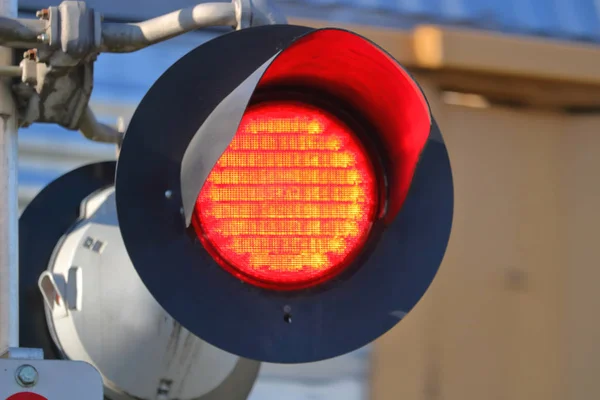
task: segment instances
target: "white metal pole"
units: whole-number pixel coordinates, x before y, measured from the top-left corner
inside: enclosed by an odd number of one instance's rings
[[[17,164],[18,155],[17,144],[17,130],[15,105],[10,86],[10,78],[4,78],[0,83],[0,356],[10,347],[19,347],[19,309],[18,286],[19,279],[18,260],[18,197]],[[18,0],[0,0],[0,16],[16,18],[18,9]],[[13,65],[12,49],[0,48],[0,66]]]

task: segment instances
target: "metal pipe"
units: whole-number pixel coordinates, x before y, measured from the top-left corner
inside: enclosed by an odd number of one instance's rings
[[[8,66],[4,66],[0,65],[0,76],[5,77],[21,77],[22,75],[22,68],[19,66],[11,66],[13,65]]]
[[[205,3],[192,7],[183,9],[139,23],[102,23],[102,42],[101,51],[118,53],[131,52],[138,50],[153,44],[161,42],[187,32],[202,28],[214,26],[230,26],[235,27],[237,23],[234,6],[230,3]]]
[[[10,18],[10,15],[5,14],[0,17],[0,45],[15,48],[25,48],[38,47],[44,44],[36,38],[41,34],[46,32],[48,23],[46,21],[34,19],[16,19]],[[2,0],[2,3],[15,1],[13,0]]]
[[[2,79],[0,83],[0,355],[4,353],[11,347],[19,347],[19,275],[18,252],[18,216],[17,139],[16,108],[10,86],[10,81]],[[11,17],[15,17],[17,13],[17,0],[0,0],[0,14],[4,20]],[[0,48],[0,66],[11,66],[13,62],[12,50],[7,48]],[[0,28],[0,35],[4,34]]]
[[[80,132],[88,139],[98,142],[121,144],[124,134],[109,126],[98,121],[90,107],[88,106],[81,118],[79,128]]]

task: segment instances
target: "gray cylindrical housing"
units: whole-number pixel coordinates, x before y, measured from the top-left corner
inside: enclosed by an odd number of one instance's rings
[[[40,277],[40,287],[46,301],[46,313],[51,335],[65,358],[85,361],[96,367],[103,376],[106,396],[113,400],[149,399],[170,400],[211,399],[211,392],[226,384],[236,386],[229,398],[241,400],[246,398],[257,375],[259,363],[245,360],[216,348],[193,335],[167,314],[149,293],[132,266],[122,241],[115,210],[114,189],[110,188],[89,197],[82,205],[82,218],[57,246],[48,271]],[[239,374],[241,378],[231,384],[231,375]],[[169,274],[169,266],[165,265],[165,274]]]

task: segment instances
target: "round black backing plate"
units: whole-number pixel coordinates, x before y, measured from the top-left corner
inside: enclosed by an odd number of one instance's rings
[[[196,238],[188,233],[181,210],[180,164],[192,136],[217,104],[265,60],[308,29],[294,26],[270,26],[239,31],[216,38],[187,54],[167,71],[147,93],[131,120],[121,151],[117,170],[116,199],[120,227],[130,258],[144,283],[159,303],[187,329],[204,340],[224,350],[247,358],[276,363],[312,362],[337,356],[362,347],[390,329],[417,303],[434,278],[446,248],[452,220],[453,200],[452,178],[447,152],[436,125],[424,150],[410,191],[401,212],[384,233],[365,263],[350,277],[339,277],[321,287],[286,293],[261,289],[238,280],[214,262]]]
[[[42,190],[25,209],[19,220],[19,256],[20,346],[30,348],[42,348],[46,359],[55,359],[62,358],[49,333],[46,318],[43,298],[38,287],[38,278],[47,269],[56,245],[80,217],[80,206],[83,199],[98,190],[113,184],[114,180],[116,162],[110,161],[86,165],[69,172],[53,181]]]

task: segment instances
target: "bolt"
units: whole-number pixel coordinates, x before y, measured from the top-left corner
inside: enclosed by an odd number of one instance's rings
[[[172,384],[172,380],[162,379],[161,380],[157,389],[157,399],[160,400],[167,400]]]
[[[94,239],[90,237],[87,237],[83,243],[83,247],[88,249],[92,248],[92,247],[94,243]]]
[[[170,190],[166,190],[168,191],[165,191],[165,196],[167,199],[171,199],[173,194],[174,193]]]
[[[37,56],[37,49],[29,49],[23,53],[23,58],[29,60],[35,60]]]
[[[37,381],[38,377],[38,372],[33,366],[29,365],[21,365],[17,370],[16,375],[16,379],[17,383],[23,387],[30,387],[35,385]]]
[[[43,20],[48,20],[49,18],[49,9],[43,9],[36,12],[36,17]]]
[[[43,33],[37,36],[38,41],[45,43],[49,42],[49,36],[45,33]]]

